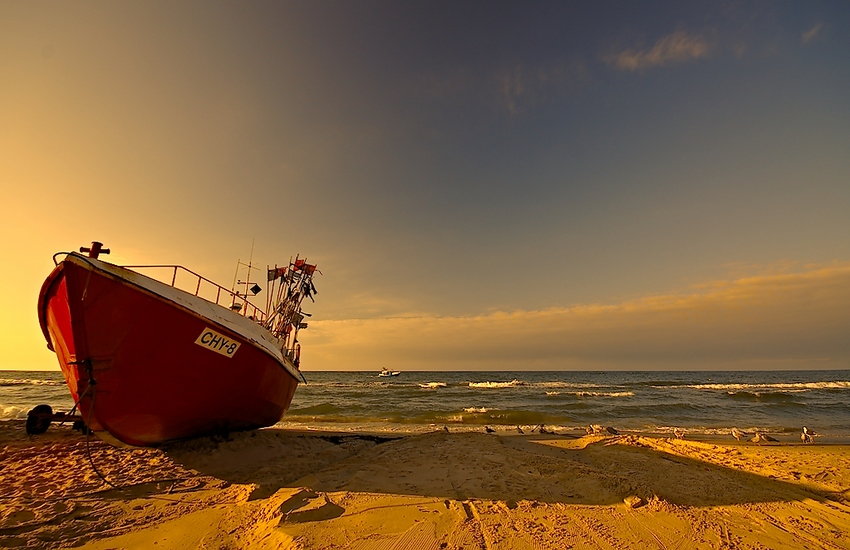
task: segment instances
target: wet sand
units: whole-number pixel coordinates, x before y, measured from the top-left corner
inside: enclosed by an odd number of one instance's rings
[[[271,429],[184,442],[162,449],[117,449],[93,438],[86,449],[86,438],[65,427],[52,427],[45,435],[28,438],[20,421],[0,422],[0,547],[39,548],[339,548],[362,549],[714,548],[850,548],[850,445],[782,443],[765,445],[722,439],[699,441],[640,435],[594,436],[538,434],[432,433],[404,436],[357,433],[339,434]],[[105,484],[89,463],[89,455],[100,473],[116,487]]]

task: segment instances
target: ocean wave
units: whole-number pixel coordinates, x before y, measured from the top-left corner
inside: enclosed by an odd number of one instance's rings
[[[33,385],[36,386],[59,386],[64,385],[63,381],[48,380],[40,379],[0,379],[0,387],[19,386]]]
[[[26,418],[26,410],[20,407],[15,406],[11,405],[6,405],[0,404],[0,420],[21,419]]]
[[[634,392],[629,391],[613,392],[606,392],[584,391],[579,391],[577,392],[567,392],[568,394],[573,395],[580,397],[614,397],[612,398],[621,397],[631,397],[635,395]]]
[[[796,390],[774,391],[760,391],[730,390],[725,393],[731,398],[759,400],[767,400],[786,401],[794,399],[794,394],[807,392],[810,390],[802,389],[798,389]]]
[[[427,389],[434,389],[442,387],[446,387],[448,385],[444,382],[431,382],[427,383],[422,383],[418,384],[420,388]]]
[[[561,382],[559,381],[549,381],[547,382],[536,382],[528,383],[528,385],[533,387],[552,388],[583,389],[590,389],[594,388],[611,387],[592,383]]]
[[[393,381],[373,380],[362,382],[308,382],[305,384],[301,384],[300,387],[314,389],[328,388],[343,389],[351,389],[360,390],[376,388],[382,388],[391,386],[396,387],[403,385]]]
[[[512,381],[508,382],[469,382],[469,388],[507,388],[526,385],[525,382],[521,381],[517,379],[513,379]]]
[[[598,391],[547,391],[544,393],[548,396],[568,395],[578,397],[609,397],[613,398],[624,397],[631,397],[635,395],[633,391],[606,392]]]
[[[286,417],[295,416],[319,416],[335,414],[344,411],[339,407],[326,402],[314,405],[295,409],[291,409],[287,413]]]
[[[469,413],[487,413],[490,409],[483,407],[475,408],[477,407],[470,407],[468,408],[463,408],[464,412]]]
[[[659,389],[678,388],[686,388],[702,390],[724,390],[728,391],[765,390],[772,390],[777,391],[784,390],[788,391],[797,390],[802,391],[826,389],[850,389],[850,381],[826,381],[822,382],[784,383],[749,384],[741,383],[717,384],[719,383],[666,386],[659,387]]]

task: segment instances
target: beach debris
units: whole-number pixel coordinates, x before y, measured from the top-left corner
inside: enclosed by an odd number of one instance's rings
[[[636,495],[630,495],[624,499],[624,503],[630,508],[637,508],[645,504],[644,500],[640,497]]]
[[[485,426],[485,432],[488,433],[495,433],[495,430],[489,426]]]
[[[520,434],[524,434],[524,432],[521,427],[522,426],[517,425],[516,427],[516,431]]]
[[[752,442],[760,445],[763,442],[778,442],[775,438],[757,431],[756,431],[754,436],[751,440]]]
[[[813,430],[811,430],[804,426],[802,429],[801,438],[804,443],[813,444],[814,442],[813,437],[817,435]]]
[[[738,441],[740,441],[744,438],[749,437],[748,433],[742,431],[735,427],[733,427],[731,431],[731,435]]]
[[[685,432],[682,428],[676,427],[673,432],[677,440],[678,439],[684,439]]]

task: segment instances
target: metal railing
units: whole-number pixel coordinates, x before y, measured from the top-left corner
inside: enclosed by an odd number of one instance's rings
[[[264,323],[266,319],[266,312],[250,302],[245,295],[230,290],[185,267],[177,265],[127,265],[122,267],[135,270],[142,269],[171,269],[170,281],[151,277],[163,283],[220,306],[222,297],[229,298],[230,304],[222,307],[228,307],[232,310],[252,319],[259,323]],[[188,285],[190,289],[194,285],[194,291],[177,284],[178,272],[185,272],[197,280]],[[215,300],[201,294],[202,283],[206,283],[215,290]]]

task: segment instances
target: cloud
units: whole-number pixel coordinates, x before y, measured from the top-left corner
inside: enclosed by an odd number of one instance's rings
[[[823,30],[823,23],[817,23],[809,29],[802,33],[802,40],[803,44],[808,43],[819,36]]]
[[[507,370],[530,369],[552,370],[645,369],[816,368],[849,368],[850,358],[850,263],[814,269],[802,273],[759,276],[707,283],[689,293],[651,296],[611,305],[583,305],[534,311],[497,312],[485,315],[462,317],[416,316],[418,317],[313,321],[301,338],[305,350],[304,365],[309,370],[372,370],[385,366],[407,370]]]
[[[557,94],[562,93],[571,87],[584,83],[588,78],[583,64],[577,60],[569,64],[557,64],[547,67],[540,66],[528,67],[521,65],[516,65],[512,67],[504,67],[498,71],[496,79],[498,94],[501,103],[511,116],[515,116]]]
[[[683,31],[678,31],[659,40],[652,48],[644,50],[629,49],[608,57],[607,61],[619,69],[633,72],[650,68],[691,61],[706,57],[710,49],[707,41],[701,35],[691,35]]]

